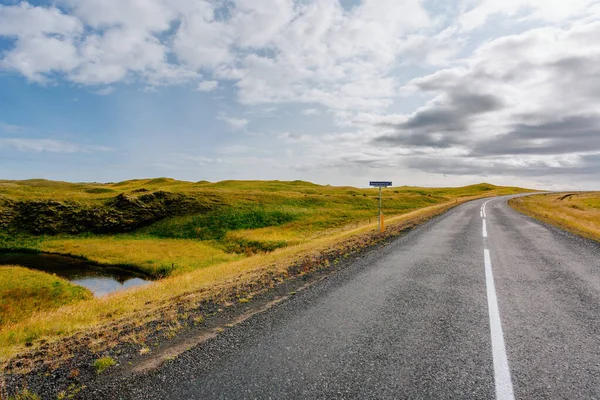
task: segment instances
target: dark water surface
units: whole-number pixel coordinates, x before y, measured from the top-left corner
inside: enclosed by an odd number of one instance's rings
[[[88,288],[97,298],[102,296],[131,287],[149,284],[151,282],[148,276],[137,272],[114,266],[101,266],[89,263],[81,259],[65,256],[43,253],[25,253],[12,252],[8,253],[0,253],[0,265],[5,264],[17,265],[54,274],[73,283]]]

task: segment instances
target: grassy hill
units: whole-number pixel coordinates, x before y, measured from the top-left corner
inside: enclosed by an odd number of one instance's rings
[[[305,242],[329,232],[377,220],[378,190],[325,186],[302,181],[285,182],[263,181],[184,182],[166,178],[140,179],[108,184],[72,183],[41,180],[0,181],[0,249],[25,249],[81,256],[100,263],[130,265],[156,276],[184,273],[199,267],[232,260]],[[486,183],[458,188],[426,188],[404,187],[384,190],[383,213],[391,217],[429,206],[467,197],[485,194],[506,194],[520,192],[519,188],[500,188]]]
[[[116,183],[71,183],[42,180],[0,181],[0,251],[21,250],[50,252],[82,257],[100,264],[118,264],[141,270],[162,279],[146,287],[132,289],[100,299],[81,299],[47,313],[39,312],[32,318],[24,317],[0,327],[0,360],[23,350],[25,342],[34,348],[41,341],[93,330],[97,332],[119,320],[119,326],[106,329],[105,336],[117,335],[128,322],[144,323],[160,319],[165,324],[181,315],[190,315],[202,301],[226,302],[241,298],[250,298],[253,291],[272,287],[292,276],[298,276],[320,268],[327,268],[330,262],[374,243],[385,235],[375,235],[379,190],[317,185],[309,182],[254,181],[188,182],[159,178],[133,180]],[[389,228],[386,235],[393,235],[465,201],[480,197],[521,193],[524,189],[509,187],[497,187],[486,183],[458,188],[397,187],[384,190],[383,208]]]
[[[567,192],[556,194],[556,193],[528,196],[512,199],[509,203],[512,207],[528,215],[576,234],[598,241],[600,241],[600,192]]]

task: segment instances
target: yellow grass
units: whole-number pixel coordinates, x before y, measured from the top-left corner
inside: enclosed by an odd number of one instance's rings
[[[0,328],[0,360],[8,358],[23,349],[24,343],[42,339],[50,339],[68,335],[86,329],[90,329],[117,319],[143,321],[158,315],[157,310],[176,299],[195,302],[222,294],[230,285],[256,281],[266,273],[280,273],[295,261],[307,256],[314,255],[353,237],[374,231],[377,224],[373,223],[360,226],[351,230],[341,231],[309,242],[246,258],[236,261],[213,265],[181,275],[167,278],[147,286],[135,288],[101,298],[84,301],[39,315],[32,319]],[[392,218],[387,221],[388,227],[428,215],[434,215],[446,209],[450,205],[459,204],[468,199],[464,199],[457,203],[452,202],[425,208]]]
[[[276,241],[284,241],[291,245],[300,243],[312,237],[307,234],[302,234],[294,230],[286,229],[283,227],[265,227],[267,228],[251,229],[239,230],[229,233],[227,237],[238,238],[263,242]]]
[[[0,265],[0,326],[25,320],[38,313],[58,308],[66,304],[92,298],[92,294],[86,289],[50,274],[12,265]]]
[[[517,198],[510,200],[509,204],[514,208],[526,214],[579,235],[600,241],[600,192],[564,192],[566,193],[536,195]]]
[[[152,274],[162,271],[168,271],[177,274],[188,272],[194,269],[207,267],[207,266],[240,259],[245,256],[237,254],[230,254],[201,241],[185,239],[163,239],[130,237],[126,235],[113,235],[115,236],[80,238],[49,238],[40,243],[40,250],[47,252],[72,255],[85,258],[101,264],[114,265],[130,265]]]

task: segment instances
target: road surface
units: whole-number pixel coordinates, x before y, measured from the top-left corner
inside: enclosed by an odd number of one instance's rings
[[[268,311],[224,332],[216,338],[184,354],[122,390],[125,398],[238,399],[350,398],[405,399],[581,399],[600,398],[600,245],[541,224],[511,209],[503,197],[464,204],[402,236],[377,251],[368,252],[349,267]]]

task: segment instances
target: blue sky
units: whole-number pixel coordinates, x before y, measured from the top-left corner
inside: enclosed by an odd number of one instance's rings
[[[233,179],[302,179],[324,184],[365,186],[370,179],[392,180],[399,185],[453,186],[479,182],[547,188],[595,188],[600,162],[600,115],[597,110],[600,46],[596,44],[600,28],[600,5],[594,0],[506,0],[406,1],[380,0],[231,0],[64,0],[28,2],[0,0],[0,179],[42,178],[73,181],[118,181],[132,178],[166,176],[193,181]]]

